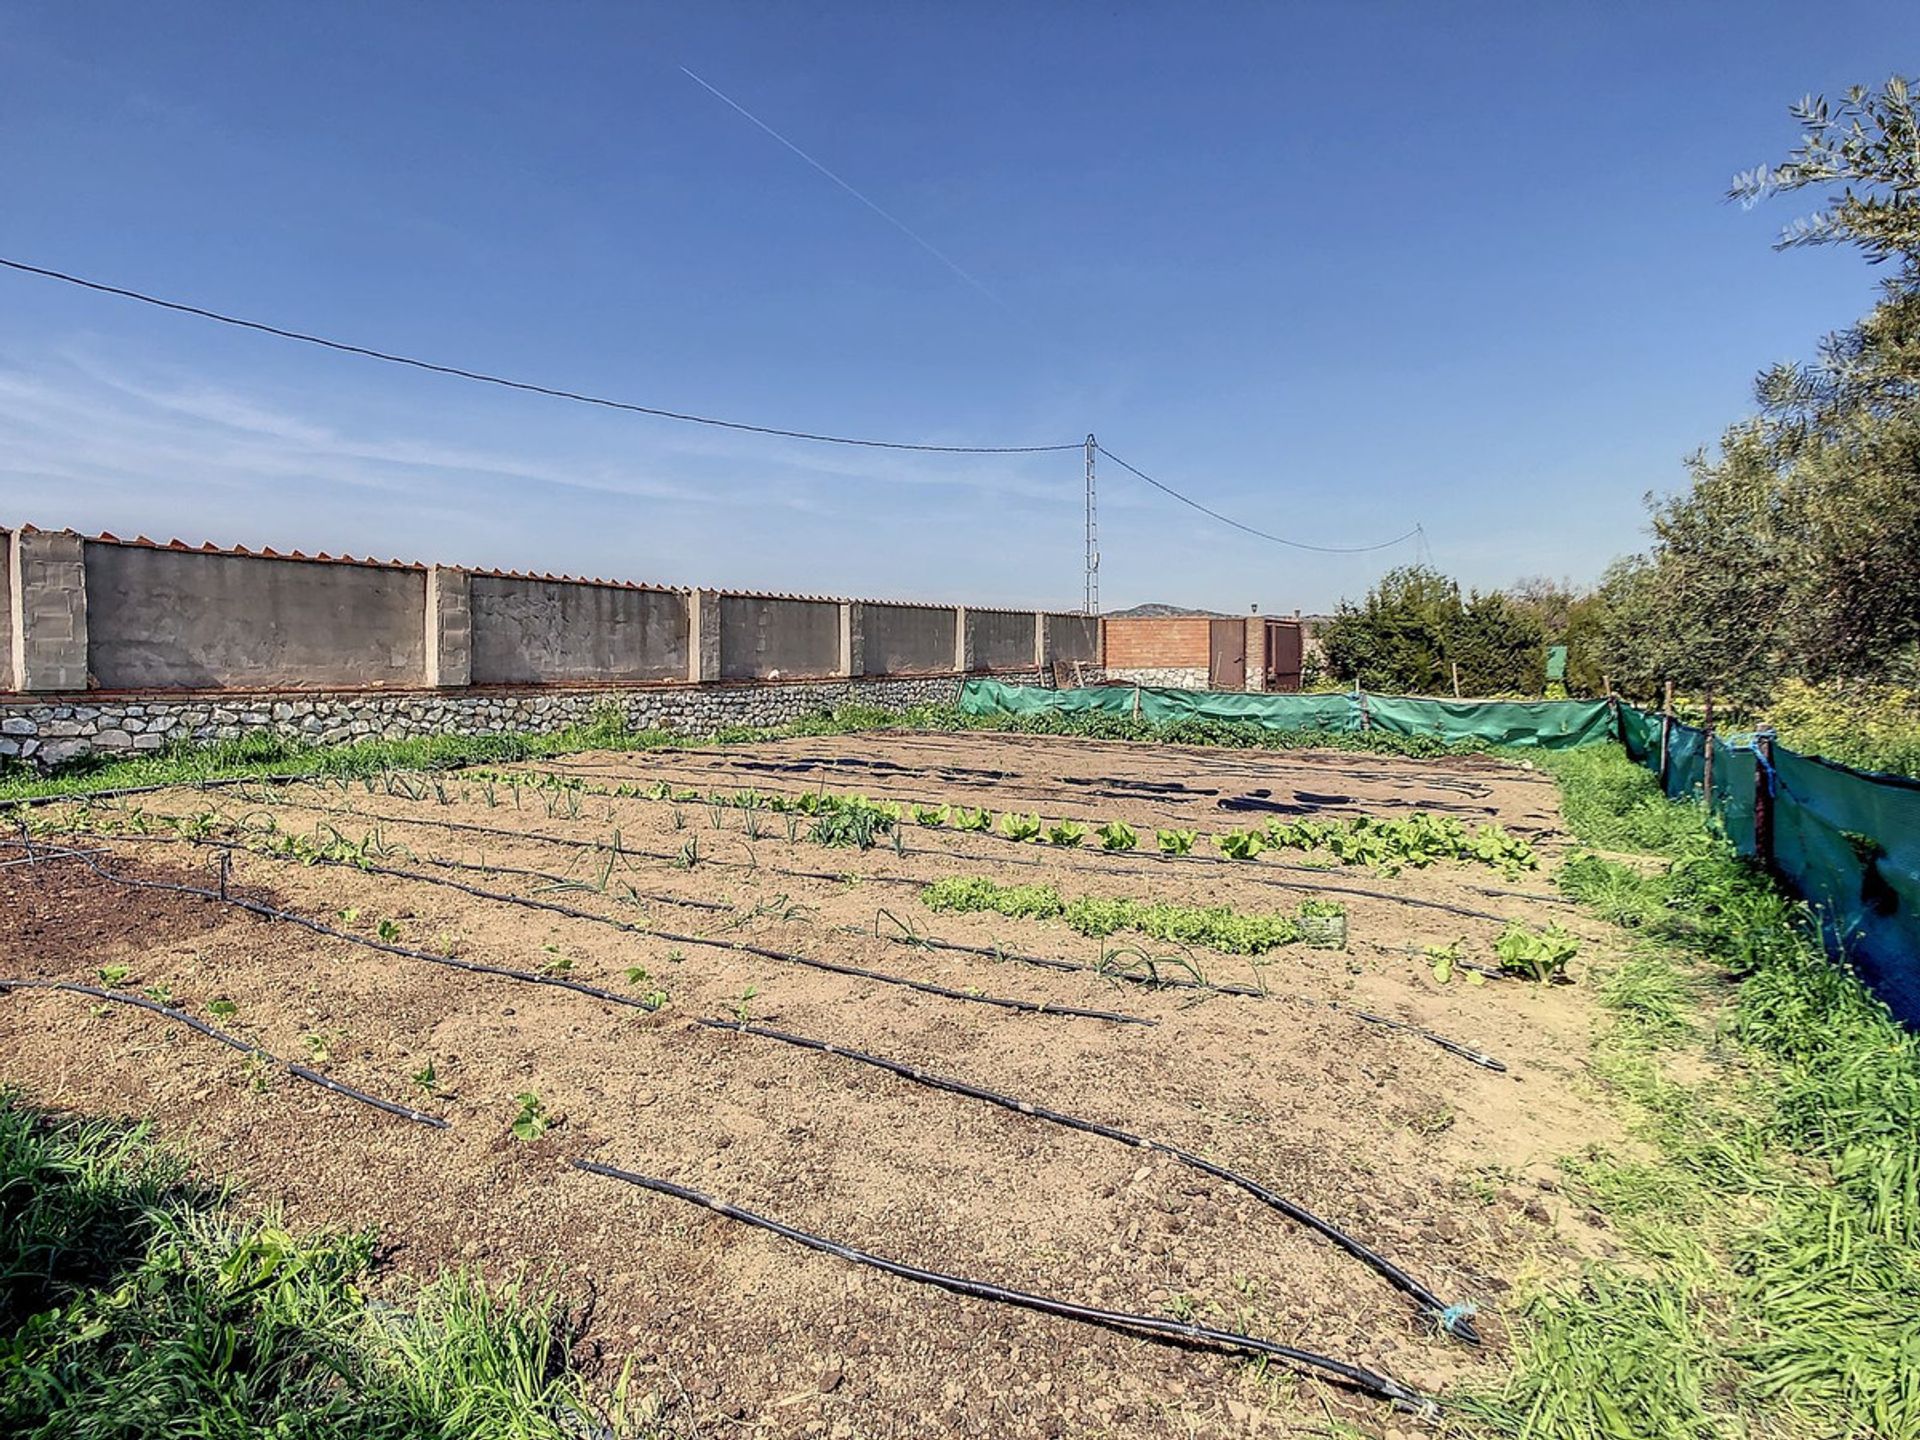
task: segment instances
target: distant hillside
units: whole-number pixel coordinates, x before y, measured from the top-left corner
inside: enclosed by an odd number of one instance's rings
[[[1143,618],[1198,617],[1229,618],[1222,612],[1154,602],[1150,602],[1119,610],[1106,612],[1110,618]]]

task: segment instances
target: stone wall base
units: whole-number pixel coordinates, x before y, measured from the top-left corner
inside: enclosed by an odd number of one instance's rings
[[[1108,683],[1121,683],[1133,685],[1202,690],[1209,689],[1210,676],[1207,669],[1188,667],[1151,667],[1147,668],[1108,668],[1104,673]]]
[[[0,756],[48,768],[91,754],[129,754],[155,751],[175,742],[207,744],[260,731],[307,743],[330,745],[373,739],[394,740],[444,734],[552,733],[591,722],[608,709],[617,711],[631,730],[658,728],[697,735],[732,725],[773,726],[853,703],[892,709],[957,702],[960,677],[884,677],[737,685],[500,689],[429,692],[287,692],[124,698],[82,695],[0,701]],[[1048,677],[1029,671],[995,676],[1011,683],[1046,683]]]

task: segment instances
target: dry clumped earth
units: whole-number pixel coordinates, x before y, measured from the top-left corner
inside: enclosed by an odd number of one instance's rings
[[[1300,867],[1297,851],[1236,864],[1068,853],[905,824],[903,851],[827,849],[746,812],[593,793],[621,783],[794,793],[815,788],[1217,832],[1279,814],[1454,813],[1532,834],[1550,871],[1561,844],[1552,788],[1537,774],[1484,761],[1191,750],[997,736],[866,735],[707,751],[591,754],[525,768],[584,782],[571,796],[455,774],[435,781],[171,792],[63,815],[123,829],[135,809],[208,817],[207,835],[375,836],[382,864],[692,937],[682,943],[402,878],[234,853],[232,891],[370,936],[386,921],[408,946],[670,999],[658,1013],[374,951],[188,897],[115,885],[76,859],[0,868],[7,974],[89,981],[114,964],[196,1012],[229,999],[228,1029],[294,1060],[317,1038],[332,1077],[448,1117],[439,1132],[357,1106],[282,1074],[259,1090],[241,1057],[162,1018],[54,992],[0,996],[0,1077],[43,1105],[154,1119],[160,1134],[297,1226],[379,1226],[395,1268],[424,1277],[449,1264],[548,1279],[585,1313],[585,1357],[609,1377],[632,1355],[636,1388],[657,1395],[669,1424],[697,1434],[1226,1436],[1322,1425],[1334,1414],[1379,1434],[1414,1423],[1320,1379],[917,1287],[571,1165],[579,1157],[679,1182],[801,1228],[901,1261],[1110,1309],[1176,1315],[1326,1353],[1438,1393],[1492,1379],[1505,1341],[1500,1309],[1517,1277],[1607,1243],[1553,1183],[1555,1157],[1619,1136],[1581,1081],[1596,1006],[1586,986],[1437,985],[1417,947],[1461,938],[1484,961],[1503,916],[1562,923],[1584,936],[1578,972],[1606,952],[1607,932],[1553,901],[1547,880],[1452,864],[1391,876]],[[1061,924],[927,911],[916,885],[956,873],[1104,895],[1282,911],[1317,893],[1349,904],[1352,949],[1191,956],[1209,979],[1263,987],[1265,999],[1153,988],[896,942],[917,934],[1094,963],[1102,946]],[[1478,1302],[1484,1349],[1449,1340],[1373,1271],[1234,1188],[1166,1158],[924,1087],[850,1061],[691,1021],[740,1017],[908,1063],[1187,1148],[1265,1183],[1373,1245],[1445,1298]],[[1153,1026],[1006,1010],[692,942],[727,938],[970,992],[1123,1013]],[[208,885],[219,853],[203,844],[89,835],[114,872]],[[1409,1033],[1361,1022],[1355,1008],[1419,1025],[1503,1060],[1494,1074]],[[531,1143],[513,1137],[514,1096],[535,1091],[555,1124]],[[431,1060],[443,1093],[425,1099],[407,1077]],[[698,837],[691,868],[670,859]]]

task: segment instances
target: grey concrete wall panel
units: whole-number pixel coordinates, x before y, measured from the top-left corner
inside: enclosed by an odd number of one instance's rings
[[[725,679],[820,677],[837,675],[840,664],[840,615],[838,603],[722,594],[719,600],[720,638],[720,675]]]
[[[85,548],[91,670],[97,685],[106,689],[365,686],[419,686],[425,675],[425,574],[418,570],[189,552],[90,542]]]
[[[978,670],[997,670],[1033,667],[1035,645],[1035,612],[969,609],[967,615],[968,637],[972,668]]]
[[[1099,618],[1091,616],[1063,614],[1045,616],[1050,659],[1065,661],[1097,662],[1099,658]]]
[[[955,667],[955,610],[951,607],[927,607],[868,603],[862,605],[865,667],[868,674],[927,674],[950,673]]]
[[[689,628],[686,596],[677,593],[585,584],[475,575],[471,579],[472,635],[472,681],[476,684],[515,684],[682,680],[688,678]]]

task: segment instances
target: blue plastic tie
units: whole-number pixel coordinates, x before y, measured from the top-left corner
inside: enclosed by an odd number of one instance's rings
[[[1441,1329],[1451,1334],[1458,1334],[1458,1325],[1477,1314],[1477,1305],[1469,1300],[1447,1306],[1440,1314],[1438,1323]]]

